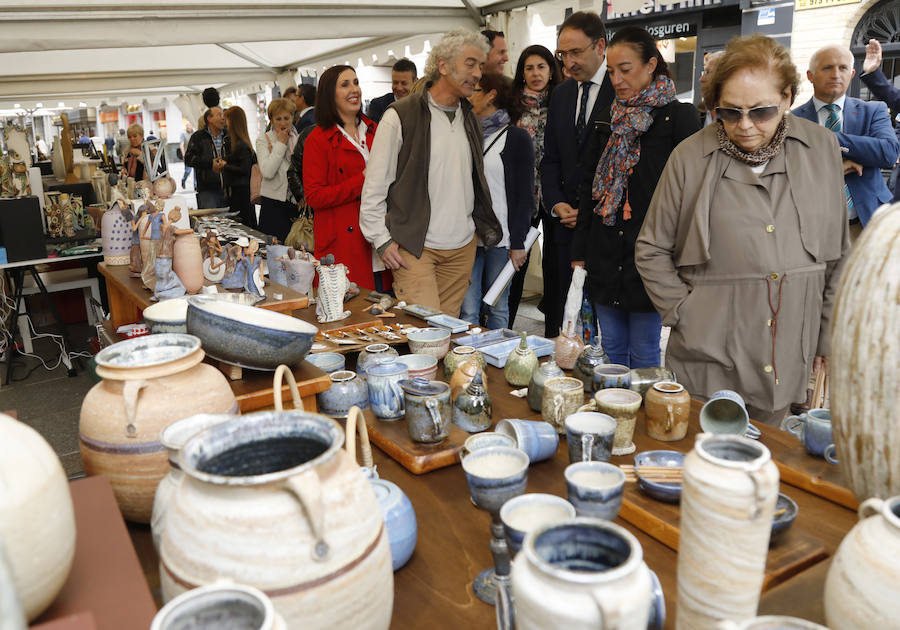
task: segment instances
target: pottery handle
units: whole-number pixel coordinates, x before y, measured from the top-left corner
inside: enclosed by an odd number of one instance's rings
[[[839,464],[839,460],[836,456],[836,446],[833,442],[832,444],[830,444],[824,449],[823,456],[828,463],[835,465]]]
[[[595,399],[591,398],[591,400],[577,409],[577,412],[594,412],[599,411]]]
[[[515,609],[513,603],[513,598],[510,589],[510,583],[508,579],[497,583],[496,621],[498,630],[516,630],[515,617]]]
[[[877,498],[869,498],[862,503],[858,509],[858,514],[860,521],[874,515],[882,512],[884,500]]]
[[[620,626],[619,611],[612,607],[604,600],[609,597],[609,592],[593,591],[591,593],[600,618],[600,623],[599,627],[603,630],[617,630]]]
[[[557,428],[563,426],[563,419],[561,418],[561,414],[563,402],[563,398],[561,394],[555,394],[552,400],[553,404],[553,412],[554,424]]]
[[[582,462],[588,462],[592,460],[592,448],[594,440],[593,434],[589,433],[585,433],[581,435],[582,455]]]
[[[294,495],[303,509],[304,514],[309,524],[315,543],[311,554],[314,561],[321,562],[327,559],[330,549],[324,538],[324,505],[321,484],[317,473],[313,470],[306,470],[285,480],[285,488]]]
[[[126,436],[132,438],[137,437],[136,416],[136,409],[140,392],[145,387],[150,384],[148,380],[131,380],[125,382],[123,389],[123,393],[127,423],[125,428]]]
[[[395,381],[390,381],[389,386],[391,391],[397,400],[398,401],[399,411],[405,413],[405,399],[404,394],[398,383]]]
[[[674,423],[674,406],[670,401],[667,405],[667,418],[665,430],[667,432],[671,431],[672,427]]]
[[[438,438],[442,431],[442,420],[438,411],[438,402],[434,399],[430,398],[425,401],[426,408],[428,409],[433,424],[434,432],[434,438]]]
[[[759,479],[757,477],[762,474],[762,469],[748,470],[746,472],[753,486],[753,505],[750,509],[750,517],[753,521],[759,518],[762,513],[762,506],[765,499],[762,493],[762,486]]]
[[[348,412],[346,424],[346,449],[354,463],[357,463],[356,458],[356,437],[357,431],[359,432],[363,464],[364,467],[374,472],[374,465],[371,447],[368,435],[367,427],[362,410],[358,406],[354,405]]]
[[[286,375],[291,394],[294,408],[303,412],[304,408],[294,376],[287,365],[282,364],[276,369],[273,381],[273,397],[275,409],[278,412],[283,411],[282,392],[282,385],[283,379]]]
[[[803,434],[804,414],[799,416],[793,415],[786,417],[781,424],[781,430],[790,433],[802,441],[804,439]]]

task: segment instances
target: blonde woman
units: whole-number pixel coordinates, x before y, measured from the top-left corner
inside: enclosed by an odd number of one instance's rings
[[[134,123],[127,128],[127,136],[129,143],[122,156],[123,168],[123,172],[124,176],[132,177],[136,180],[140,180],[144,179],[144,163],[142,154],[141,145],[144,139],[144,129],[140,124]]]
[[[290,158],[297,143],[298,135],[292,123],[295,106],[291,100],[284,98],[277,98],[270,103],[267,112],[272,128],[256,140],[256,151],[260,170],[263,178],[260,191],[261,197],[259,219],[259,231],[278,238],[280,242],[284,242],[290,230],[292,220],[297,214],[297,205],[290,192],[288,185],[287,172],[290,165]]]

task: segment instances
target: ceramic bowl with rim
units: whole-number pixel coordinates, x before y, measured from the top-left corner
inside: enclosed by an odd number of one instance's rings
[[[186,297],[163,300],[149,306],[143,310],[143,317],[152,334],[167,333],[187,333],[186,321],[188,302]]]
[[[646,494],[660,501],[679,504],[682,490],[682,483],[661,483],[648,480],[641,475],[641,466],[658,466],[683,467],[685,454],[670,450],[653,450],[639,453],[634,458],[635,472],[638,478],[638,485]]]
[[[306,357],[306,361],[317,367],[326,373],[331,373],[345,369],[345,358],[342,354],[330,352],[322,352],[310,354]]]
[[[318,329],[305,321],[283,314],[255,307],[219,300],[206,296],[192,296],[189,300],[187,315],[187,327],[190,333],[199,337],[207,354],[216,359],[250,369],[274,370],[281,364],[294,365],[303,359],[309,352]]]
[[[435,379],[437,372],[437,358],[428,354],[408,354],[399,356],[396,360],[406,365],[409,373],[409,378],[422,377],[431,380]]]
[[[789,497],[783,493],[779,493],[775,508],[775,515],[773,519],[770,544],[775,541],[777,537],[784,533],[792,524],[796,518],[799,510],[797,504]],[[784,513],[778,514],[782,509],[784,509]]]
[[[444,328],[428,327],[407,333],[408,344],[413,354],[424,354],[432,356],[438,359],[442,359],[449,352],[450,338],[451,334],[449,330]]]

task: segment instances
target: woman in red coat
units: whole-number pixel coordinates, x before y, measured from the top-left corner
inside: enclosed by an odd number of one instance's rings
[[[361,287],[376,289],[371,246],[362,234],[359,225],[360,200],[366,165],[377,125],[361,113],[361,91],[356,73],[351,66],[333,66],[325,71],[319,80],[315,107],[316,127],[309,135],[304,146],[303,159],[303,183],[307,203],[314,211],[315,256],[320,259],[327,254],[334,254],[336,262],[345,264],[349,270],[349,279]]]

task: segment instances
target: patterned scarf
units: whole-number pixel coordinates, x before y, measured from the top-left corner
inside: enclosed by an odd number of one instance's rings
[[[592,187],[592,198],[599,201],[594,210],[596,214],[601,215],[604,225],[614,225],[618,208],[626,194],[627,179],[629,174],[640,158],[640,145],[639,136],[649,128],[653,122],[651,111],[675,100],[675,86],[671,79],[661,74],[646,88],[626,101],[614,100],[611,106],[611,126],[612,134],[598,163]],[[631,209],[626,198],[623,217],[626,221],[631,218]]]
[[[789,127],[787,114],[782,119],[772,139],[769,144],[749,153],[741,149],[729,139],[722,123],[717,121],[717,138],[721,150],[732,158],[752,166],[759,166],[766,163],[781,151]]]
[[[482,130],[484,139],[489,137],[500,129],[509,124],[510,118],[505,109],[497,109],[495,112],[486,117],[481,119]]]

